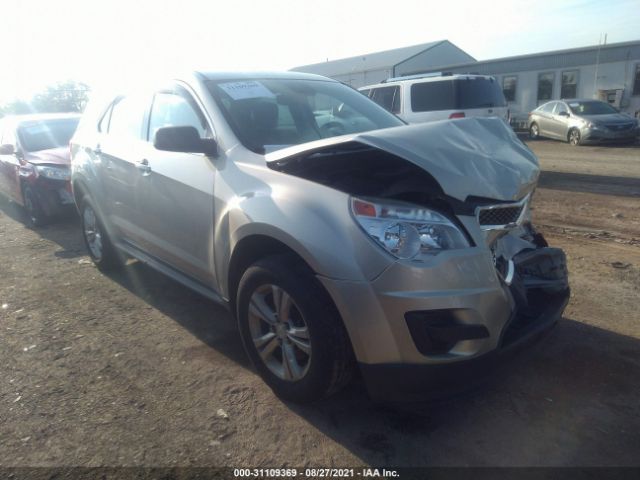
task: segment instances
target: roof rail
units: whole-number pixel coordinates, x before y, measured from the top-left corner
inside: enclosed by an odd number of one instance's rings
[[[429,73],[426,73],[410,75],[395,77],[389,78],[380,82],[385,83],[392,81],[405,80],[417,79],[422,78],[434,77],[446,75],[446,73],[440,72],[433,72]],[[450,75],[452,73],[447,73]]]

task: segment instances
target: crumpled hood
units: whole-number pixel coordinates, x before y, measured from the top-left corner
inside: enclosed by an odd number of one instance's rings
[[[300,157],[306,152],[312,152],[354,141],[386,151],[413,163],[432,175],[447,195],[463,201],[470,196],[506,201],[519,200],[534,189],[539,175],[538,159],[517,137],[511,128],[499,118],[466,118],[396,127],[337,137],[287,148],[270,153],[265,156],[267,162],[281,161],[290,156]]]
[[[68,147],[59,147],[51,149],[43,150],[35,152],[28,152],[25,156],[25,160],[36,165],[45,164],[65,166],[70,165],[70,156]]]

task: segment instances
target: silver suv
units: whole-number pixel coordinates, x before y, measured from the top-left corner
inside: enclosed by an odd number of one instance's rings
[[[239,74],[195,73],[155,90],[117,97],[90,107],[71,142],[73,190],[89,255],[101,270],[119,267],[131,256],[214,300],[226,304],[237,319],[246,351],[265,382],[282,398],[304,403],[328,395],[346,384],[358,367],[372,396],[385,399],[413,399],[452,385],[454,377],[472,375],[556,323],[570,295],[563,252],[549,247],[530,223],[529,204],[539,173],[537,159],[500,119],[473,119],[408,126],[356,90],[324,77],[294,73],[249,75]],[[339,136],[332,117],[340,118]]]

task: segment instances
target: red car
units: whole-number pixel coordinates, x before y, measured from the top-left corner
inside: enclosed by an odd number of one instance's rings
[[[70,180],[70,160],[68,144],[77,127],[80,118],[79,114],[36,114],[7,117],[0,120],[0,192],[13,201],[23,206],[27,212],[30,223],[35,226],[43,225],[53,217],[72,205],[74,201],[71,191]]]

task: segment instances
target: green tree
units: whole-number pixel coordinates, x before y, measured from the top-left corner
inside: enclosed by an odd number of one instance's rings
[[[44,91],[39,93],[34,96],[31,102],[34,111],[44,113],[51,112],[82,112],[88,99],[89,88],[86,84],[69,80],[70,81],[61,82],[48,86]]]
[[[22,100],[14,100],[0,107],[0,116],[15,114],[24,114],[33,113],[34,110],[30,103]]]

